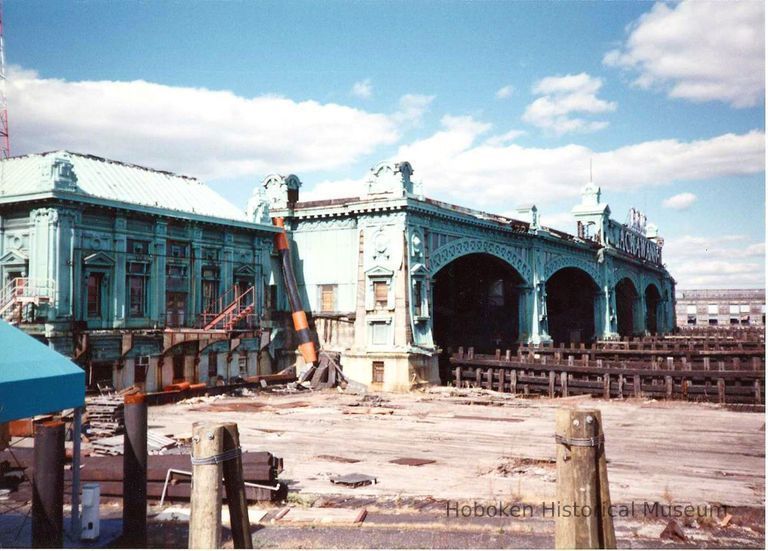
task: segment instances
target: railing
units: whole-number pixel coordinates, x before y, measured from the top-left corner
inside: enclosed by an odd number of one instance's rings
[[[17,304],[46,302],[52,300],[55,295],[56,286],[55,281],[51,279],[35,278],[20,278],[12,278],[0,291],[0,316],[3,316],[10,309]]]
[[[255,310],[255,287],[250,287],[241,293],[239,286],[235,285],[217,300],[218,311],[215,311],[211,308],[202,313],[200,317],[202,327],[206,330],[219,329],[224,329],[228,330],[233,329],[235,325],[243,319],[247,319],[251,322],[256,315]],[[231,302],[225,304],[226,297],[233,297]]]

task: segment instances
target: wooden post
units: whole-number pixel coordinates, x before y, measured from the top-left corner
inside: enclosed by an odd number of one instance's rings
[[[710,365],[710,359],[709,357],[705,357],[704,356],[703,361],[704,370],[710,370],[711,366]]]
[[[511,361],[511,350],[507,349],[505,352],[505,361],[507,362]]]
[[[198,465],[192,465],[192,484],[190,501],[191,505],[189,529],[189,541],[188,548],[193,549],[215,549],[219,547],[221,536],[222,482],[222,463]],[[199,460],[219,455],[223,452],[224,438],[224,426],[220,424],[204,424],[196,423],[193,427],[193,435],[192,458]]]
[[[555,396],[555,382],[556,376],[555,372],[550,370],[549,373],[549,378],[548,393],[550,398],[554,398]]]
[[[610,376],[607,372],[603,376],[603,396],[606,400],[610,399]]]
[[[560,373],[560,381],[561,391],[562,397],[568,397],[569,393],[568,392],[568,374],[565,370]]]
[[[493,370],[492,368],[488,368],[486,372],[486,383],[485,387],[489,390],[493,390]]]
[[[457,366],[455,369],[455,384],[456,388],[461,388],[461,366]]]
[[[666,398],[670,401],[673,397],[673,380],[672,376],[665,376],[666,392]]]
[[[616,549],[615,533],[610,512],[611,505],[604,446],[601,415],[599,410],[582,410],[564,407],[556,412],[556,450],[557,488],[556,505],[571,507],[577,514],[566,515],[555,510],[555,547],[559,549]]]
[[[34,466],[32,506],[31,535],[32,548],[63,548],[63,510],[64,488],[64,422],[53,421],[37,426],[34,443]]]
[[[718,400],[720,404],[721,404],[725,403],[725,383],[724,379],[720,378],[718,380],[717,378]]]
[[[513,395],[517,393],[517,370],[513,369],[510,372],[510,391]]]
[[[223,467],[224,482],[226,491],[234,549],[252,549],[253,545],[250,530],[247,501],[243,477],[241,456],[224,462]],[[224,451],[233,450],[239,448],[239,431],[236,423],[227,423],[223,425]]]
[[[481,368],[477,367],[479,368],[475,368],[475,386],[479,389],[482,385],[482,372]]]
[[[624,383],[624,375],[619,373],[618,378],[618,397],[621,399],[625,398],[624,397],[624,393],[623,389]]]
[[[505,370],[503,369],[499,369],[498,372],[499,379],[498,386],[498,392],[504,392],[504,378]]]
[[[761,387],[760,382],[757,378],[754,382],[755,399],[755,403],[757,404],[761,404],[762,400],[761,391]]]
[[[634,397],[636,398],[640,398],[641,396],[641,378],[639,374],[635,374],[633,377],[633,385]]]
[[[147,548],[147,406],[144,395],[140,393],[124,397],[124,415],[125,423],[123,469],[123,531],[122,544],[129,547],[142,548]]]

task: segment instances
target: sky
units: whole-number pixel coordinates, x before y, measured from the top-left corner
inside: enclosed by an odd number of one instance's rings
[[[484,1],[188,1],[5,0],[3,17],[11,146],[14,155],[61,149],[92,154],[200,178],[242,209],[265,175],[294,173],[303,181],[302,199],[358,196],[369,168],[382,160],[409,161],[427,196],[512,217],[519,205],[536,203],[544,225],[576,233],[571,211],[591,173],[617,221],[624,222],[631,207],[642,210],[664,238],[664,261],[681,289],[765,287],[765,18],[763,1],[604,2]]]

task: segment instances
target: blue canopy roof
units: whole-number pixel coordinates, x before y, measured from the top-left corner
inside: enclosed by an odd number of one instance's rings
[[[85,388],[85,373],[81,368],[64,356],[4,321],[0,319],[0,423],[69,408],[79,407],[84,404]]]

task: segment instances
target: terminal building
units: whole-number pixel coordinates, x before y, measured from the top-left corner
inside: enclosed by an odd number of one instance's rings
[[[301,181],[294,175],[267,177],[257,188],[244,211],[228,203],[199,180],[91,156],[60,151],[3,160],[0,193],[0,315],[84,366],[90,387],[104,380],[119,388],[136,384],[151,392],[181,381],[210,384],[274,372],[296,362],[301,370],[280,265],[274,250],[272,217],[283,218],[288,231],[299,291],[313,334],[322,349],[339,353],[344,371],[352,380],[385,390],[405,390],[417,385],[441,382],[440,360],[460,346],[474,346],[476,350],[514,349],[520,343],[536,344],[582,342],[672,331],[675,326],[675,282],[662,264],[662,243],[655,228],[636,215],[628,225],[615,222],[598,186],[589,181],[573,211],[575,235],[541,226],[535,205],[520,208],[515,220],[429,199],[412,179],[413,169],[409,163],[381,163],[372,169],[364,186],[347,199],[301,202]]]
[[[677,291],[676,314],[678,327],[683,328],[687,327],[692,328],[705,326],[718,327],[765,327],[765,289],[707,289],[705,290],[681,290]]]

